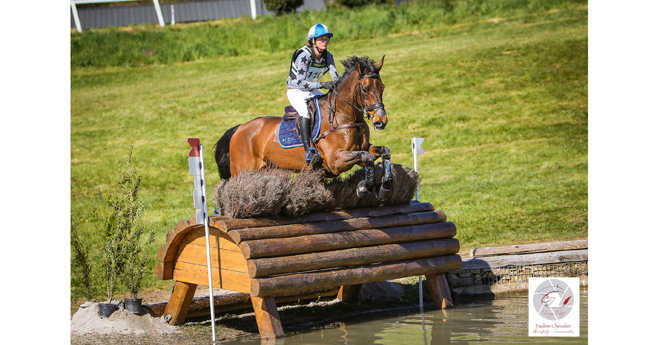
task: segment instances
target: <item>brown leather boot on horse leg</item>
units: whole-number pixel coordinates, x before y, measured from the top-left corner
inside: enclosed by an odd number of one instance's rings
[[[311,133],[310,124],[310,119],[300,116],[300,123],[301,137],[305,153],[305,160],[308,165],[313,165],[320,162],[320,156],[316,148],[310,146],[311,138],[310,131]]]

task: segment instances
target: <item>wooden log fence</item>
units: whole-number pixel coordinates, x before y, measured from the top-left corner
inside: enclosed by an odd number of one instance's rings
[[[588,260],[588,249],[562,251],[547,253],[537,253],[522,255],[513,255],[491,256],[472,258],[463,262],[461,269],[463,270],[493,268],[511,266],[517,266],[534,265],[571,262],[579,262]]]
[[[460,248],[454,223],[446,221],[446,215],[428,203],[414,202],[408,205],[319,213],[287,218],[232,219],[216,216],[210,217],[209,227],[211,251],[212,279],[214,287],[245,293],[239,304],[235,298],[229,300],[225,309],[221,304],[219,310],[231,310],[248,305],[247,295],[255,312],[258,327],[263,338],[278,338],[284,335],[276,306],[277,302],[320,291],[337,295],[340,300],[348,302],[356,300],[363,283],[373,282],[420,275],[426,275],[434,305],[438,309],[453,307],[444,273],[460,269],[463,262],[458,254]],[[197,312],[191,309],[196,285],[208,285],[204,228],[204,224],[196,224],[194,219],[179,221],[167,235],[166,242],[159,250],[155,273],[158,279],[176,281],[172,296],[161,314],[172,325],[182,324],[186,319]]]
[[[588,239],[580,240],[513,245],[498,247],[475,248],[470,251],[469,257],[463,258],[463,262],[460,270],[450,272],[447,276],[455,295],[494,294],[515,291],[526,291],[528,287],[528,279],[535,277],[570,276],[580,276],[581,285],[586,286],[588,277]]]
[[[470,257],[480,257],[502,255],[509,255],[533,253],[563,251],[583,249],[588,249],[588,240],[577,240],[575,241],[566,241],[545,243],[525,244],[509,246],[493,247],[477,248],[470,250]]]

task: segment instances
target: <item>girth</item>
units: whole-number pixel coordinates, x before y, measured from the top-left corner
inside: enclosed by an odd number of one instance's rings
[[[354,128],[362,126],[364,123],[366,126],[366,121],[363,120],[359,122],[354,122],[337,126],[335,127],[331,127],[330,129],[323,133],[319,135],[319,136],[315,141],[314,139],[314,143],[316,143],[330,134],[337,130],[341,129],[350,128]]]

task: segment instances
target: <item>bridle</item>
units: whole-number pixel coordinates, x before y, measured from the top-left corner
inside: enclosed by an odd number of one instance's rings
[[[340,98],[345,102],[350,105],[355,109],[363,113],[367,119],[371,119],[369,112],[374,110],[383,109],[384,112],[384,105],[382,102],[371,105],[365,107],[364,103],[363,92],[361,87],[360,80],[367,78],[375,78],[380,79],[380,74],[372,74],[362,75],[358,77],[358,81],[356,84],[356,90],[361,108],[358,108],[356,105],[342,97],[336,90],[335,88],[331,88],[334,94]],[[333,102],[328,101],[331,116],[329,117],[332,125],[332,119],[334,119],[334,115],[335,111],[333,111],[334,106],[336,103],[336,96]]]
[[[384,113],[384,105],[382,102],[367,106],[365,106],[364,101],[363,92],[361,87],[360,80],[366,78],[375,78],[380,79],[380,75],[373,73],[359,76],[356,85],[356,91],[361,108],[358,107],[354,104],[341,96],[333,86],[331,90],[335,96],[331,101],[332,95],[328,95],[328,108],[329,114],[328,118],[330,127],[327,131],[319,135],[319,137],[313,142],[316,143],[331,133],[339,129],[359,127],[366,124],[365,120],[341,125],[333,126],[333,122],[336,122],[336,104],[337,96],[355,109],[363,113],[367,119],[372,119],[368,112],[376,110],[377,112],[380,108]]]

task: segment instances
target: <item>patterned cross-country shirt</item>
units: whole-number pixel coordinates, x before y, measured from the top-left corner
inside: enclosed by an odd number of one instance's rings
[[[332,54],[326,50],[326,53],[318,60],[312,59],[311,47],[305,46],[299,49],[299,54],[295,60],[291,64],[289,76],[287,80],[287,85],[289,88],[305,90],[306,91],[318,89],[318,81],[325,73],[329,71],[334,81],[339,77]]]

